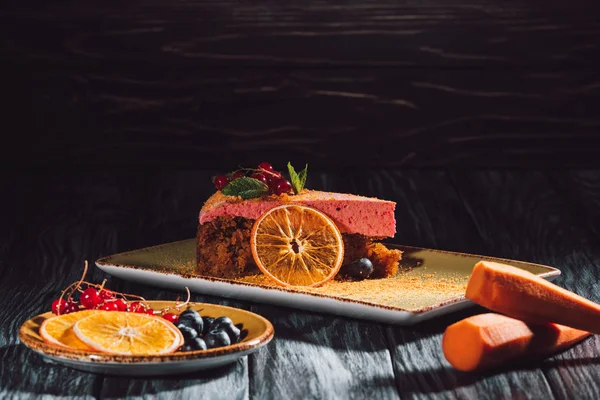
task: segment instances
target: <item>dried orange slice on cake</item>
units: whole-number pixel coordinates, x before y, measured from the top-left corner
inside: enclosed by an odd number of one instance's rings
[[[183,336],[174,325],[163,318],[146,314],[125,312],[104,312],[91,315],[78,321],[72,329],[80,340],[93,349],[104,353],[131,355],[149,355],[168,354],[176,351],[183,343]]]
[[[103,311],[93,310],[83,310],[46,319],[40,326],[40,335],[46,343],[48,343],[70,348],[84,350],[91,350],[91,348],[84,343],[77,337],[73,331],[73,327],[78,321],[91,315]]]
[[[255,222],[251,232],[251,250],[255,262],[262,272],[278,284],[284,286],[308,286],[313,287],[320,286],[333,278],[339,270],[343,261],[344,250],[342,237],[334,222],[326,214],[309,207],[290,204],[273,208],[261,215]]]

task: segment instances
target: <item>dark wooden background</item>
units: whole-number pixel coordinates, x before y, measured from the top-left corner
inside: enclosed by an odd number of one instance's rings
[[[596,1],[503,1],[497,0],[351,1],[347,0],[259,1],[70,1],[5,0],[0,3],[0,130],[3,138],[0,153],[0,398],[72,397],[77,398],[127,398],[131,397],[256,399],[315,398],[600,399],[599,339],[595,337],[556,357],[479,374],[457,373],[446,363],[440,351],[441,334],[448,324],[483,310],[475,308],[414,327],[399,327],[195,294],[193,299],[235,306],[254,311],[273,321],[277,338],[265,349],[226,368],[171,378],[129,379],[82,373],[48,363],[19,344],[16,333],[22,321],[47,309],[63,287],[79,277],[84,260],[194,236],[198,209],[211,192],[210,175],[268,160],[281,170],[289,160],[298,165],[310,163],[308,187],[382,197],[397,202],[398,233],[392,243],[497,256],[552,265],[563,271],[557,284],[600,302],[600,149],[595,141],[600,129],[600,4]],[[109,278],[109,286],[153,298],[176,298],[177,293]],[[108,276],[93,268],[90,279],[100,281]]]
[[[277,163],[309,161],[316,166],[429,167],[465,166],[494,167],[598,167],[596,136],[599,130],[600,6],[596,0],[505,1],[493,0],[356,1],[344,0],[261,1],[133,0],[127,2],[88,0],[82,2],[26,0],[4,0],[0,6],[0,102],[3,106],[2,131],[10,140],[2,148],[1,162],[8,166],[129,165],[195,168],[229,168],[231,164],[267,159]]]

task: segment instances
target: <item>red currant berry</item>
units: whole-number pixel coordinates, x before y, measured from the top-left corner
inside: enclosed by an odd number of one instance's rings
[[[117,305],[115,301],[107,301],[99,308],[100,310],[109,311],[119,311],[118,305]]]
[[[155,311],[152,309],[147,309],[145,312],[146,314],[151,315],[155,315]]]
[[[99,293],[100,298],[104,301],[114,299],[115,296],[113,292],[107,289],[102,289]]]
[[[64,311],[64,314],[67,314],[79,311],[79,306],[74,302],[67,302],[67,304]]]
[[[229,183],[229,179],[225,176],[224,175],[220,175],[216,177],[214,181],[214,185],[217,190],[221,190]]]
[[[230,181],[232,181],[234,180],[245,176],[244,172],[240,171],[235,171],[231,176]]]
[[[130,304],[129,310],[130,312],[143,313],[147,312],[146,311],[146,309],[144,305],[139,302],[134,302]]]
[[[274,193],[277,185],[282,178],[281,174],[273,175],[268,174],[267,177],[268,185],[271,192]]]
[[[281,173],[279,172],[274,172],[270,173],[267,173],[266,176],[269,183],[270,184],[276,184],[279,180],[283,178]]]
[[[91,287],[87,287],[83,292],[80,297],[80,302],[83,307],[87,309],[93,309],[101,303],[102,301],[97,290]]]
[[[117,299],[113,301],[116,304],[118,311],[127,311],[128,305],[126,301],[122,299]]]
[[[178,316],[172,313],[165,313],[167,314],[163,314],[162,317],[167,320],[174,324],[177,323],[178,319],[179,319]]]
[[[288,193],[291,191],[292,187],[290,182],[284,179],[280,179],[274,187],[274,191],[273,189],[274,194],[279,195],[286,193]]]
[[[258,169],[260,169],[271,172],[274,172],[272,165],[266,162],[263,162],[258,165]]]
[[[53,313],[57,315],[65,314],[65,310],[69,302],[67,300],[63,299],[57,299],[53,301],[51,308]],[[59,308],[59,304],[60,302],[60,306]]]
[[[268,180],[266,176],[262,173],[255,173],[251,175],[251,179],[252,178],[256,179],[268,185]]]

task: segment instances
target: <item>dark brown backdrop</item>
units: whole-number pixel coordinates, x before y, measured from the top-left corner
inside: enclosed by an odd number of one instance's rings
[[[3,146],[2,163],[12,166],[125,165],[221,169],[266,158],[276,163],[309,161],[316,166],[430,167],[441,166],[541,167],[600,166],[596,141],[600,125],[598,109],[600,86],[599,68],[600,8],[598,1],[496,1],[492,0],[360,1],[191,1],[135,0],[124,2],[92,0],[83,3],[9,0],[0,5],[0,100],[3,105],[3,132],[17,141]]]

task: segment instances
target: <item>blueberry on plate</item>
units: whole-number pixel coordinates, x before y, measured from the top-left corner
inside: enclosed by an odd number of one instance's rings
[[[216,318],[210,317],[202,317],[203,322],[204,326],[203,327],[202,334],[204,335],[211,331],[212,330],[212,326],[215,319]]]
[[[373,270],[373,266],[371,261],[367,258],[360,258],[343,267],[340,273],[346,278],[352,280],[358,281],[363,280],[367,278],[372,274]]]
[[[191,344],[184,344],[180,349],[180,351],[185,352],[193,351],[195,349],[193,349]]]
[[[204,322],[202,318],[198,312],[192,309],[188,309],[180,314],[178,321],[178,324],[182,324],[191,328],[195,330],[199,334],[203,332]]]
[[[214,327],[218,327],[222,325],[228,325],[233,324],[233,322],[229,317],[225,316],[220,316],[213,321],[213,325]]]
[[[188,344],[191,348],[193,350],[207,350],[207,346],[203,338],[197,337],[192,339],[191,339],[189,343]]]
[[[184,342],[187,344],[188,343],[193,339],[197,337],[198,337],[198,332],[194,329],[188,326],[182,324],[178,324],[177,327],[180,331],[182,334],[184,338]]]
[[[227,346],[231,344],[231,340],[226,332],[222,330],[212,330],[204,336],[204,340],[208,349],[213,348]]]
[[[233,324],[232,320],[228,317],[220,317],[216,319],[213,323],[212,330],[222,330],[226,332],[230,339],[230,343],[237,343],[240,338],[240,329]]]

